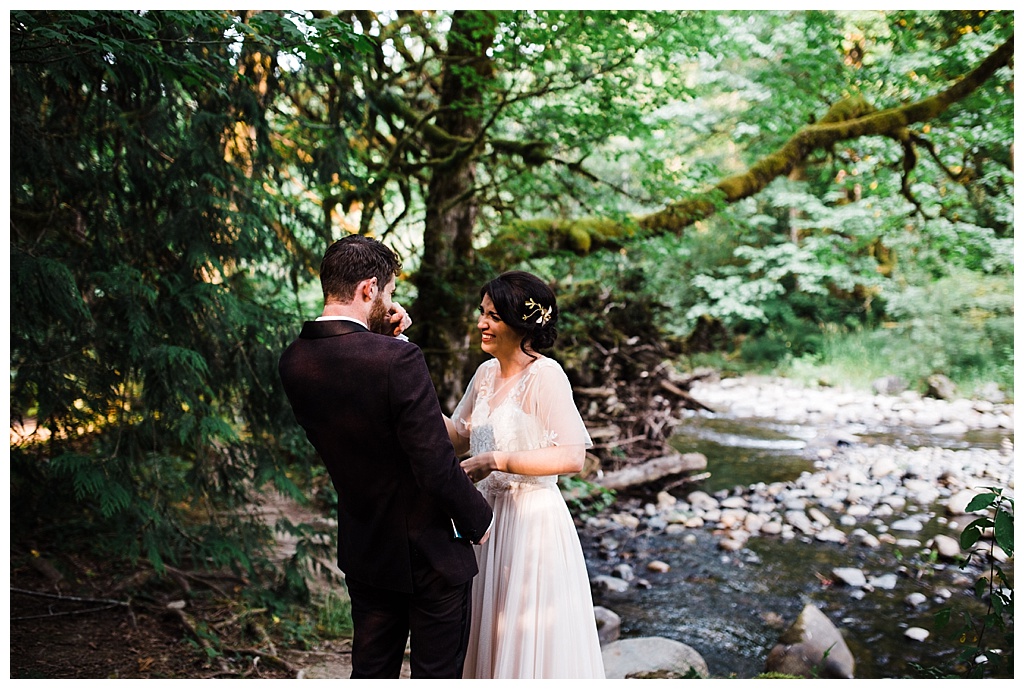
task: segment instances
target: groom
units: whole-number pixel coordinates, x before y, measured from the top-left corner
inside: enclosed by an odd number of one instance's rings
[[[278,371],[297,420],[328,469],[338,496],[338,565],[344,573],[351,600],[354,629],[352,678],[399,678],[407,639],[411,647],[410,664],[413,678],[461,678],[469,628],[470,584],[478,569],[471,544],[486,541],[492,517],[490,507],[461,468],[451,444],[424,357],[416,345],[395,336],[409,323],[402,308],[391,300],[401,263],[393,251],[378,241],[354,234],[330,245],[322,261],[320,275],[325,304],[321,318],[304,323],[300,335],[282,354]]]

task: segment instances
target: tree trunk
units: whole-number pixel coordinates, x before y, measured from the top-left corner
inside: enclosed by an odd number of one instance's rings
[[[431,144],[431,157],[447,162],[435,168],[428,186],[422,264],[414,278],[418,296],[412,310],[415,327],[411,334],[424,352],[444,411],[451,412],[460,398],[467,380],[467,361],[469,357],[469,315],[476,301],[481,279],[476,269],[472,241],[478,209],[474,191],[476,176],[474,156],[482,126],[476,107],[480,103],[483,83],[491,77],[493,66],[487,53],[492,45],[496,23],[492,12],[459,11],[454,14],[449,35],[448,59],[442,81],[437,125],[454,138],[475,142],[471,145],[438,141]]]

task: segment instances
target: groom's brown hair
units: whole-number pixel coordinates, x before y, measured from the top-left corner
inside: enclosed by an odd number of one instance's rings
[[[325,302],[336,302],[344,304],[351,302],[357,285],[362,281],[375,277],[378,281],[378,285],[382,290],[393,276],[399,275],[402,263],[395,252],[377,240],[362,235],[352,234],[336,241],[327,249],[320,265],[320,278]]]

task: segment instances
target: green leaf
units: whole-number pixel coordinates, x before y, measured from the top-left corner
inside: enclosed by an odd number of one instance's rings
[[[984,529],[992,525],[991,519],[983,517],[975,520],[965,527],[960,536],[960,544],[963,549],[968,550],[980,539]]]
[[[1008,556],[1012,556],[1014,547],[1014,524],[1012,514],[1005,510],[1000,509],[996,514],[994,524],[994,531],[996,543],[1005,551]]]
[[[999,497],[996,493],[986,493],[973,497],[965,509],[968,512],[974,512],[986,509]]]

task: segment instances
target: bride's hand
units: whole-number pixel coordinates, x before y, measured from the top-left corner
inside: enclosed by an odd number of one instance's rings
[[[471,480],[475,483],[480,481],[487,477],[492,471],[499,470],[496,453],[492,452],[486,452],[467,458],[460,463],[462,467]]]

